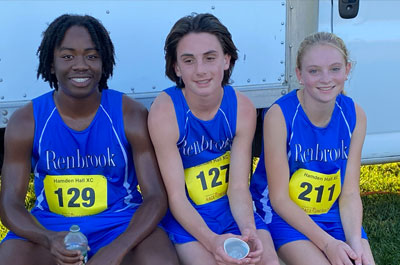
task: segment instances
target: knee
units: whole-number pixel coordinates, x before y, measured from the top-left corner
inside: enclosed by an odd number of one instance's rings
[[[0,246],[0,263],[1,265],[5,264],[22,265],[30,264],[35,265],[35,264],[46,265],[51,265],[55,264],[55,260],[49,251],[45,248],[37,244],[35,244],[29,241],[17,239],[11,239],[3,242]]]

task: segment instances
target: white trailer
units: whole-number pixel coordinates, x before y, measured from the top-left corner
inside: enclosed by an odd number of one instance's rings
[[[398,116],[399,110],[400,89],[397,75],[400,59],[400,1],[368,0],[200,0],[186,1],[153,0],[143,1],[106,1],[102,0],[68,1],[14,1],[0,1],[0,111],[0,123],[3,133],[11,113],[31,99],[50,90],[48,84],[36,79],[38,60],[36,52],[41,40],[41,34],[52,20],[64,13],[91,15],[101,20],[110,33],[116,49],[116,65],[113,78],[109,82],[110,88],[119,90],[140,101],[148,107],[159,92],[173,84],[165,77],[163,44],[166,36],[175,21],[184,15],[207,12],[215,15],[228,27],[239,50],[239,57],[232,76],[232,85],[246,94],[259,109],[268,107],[279,97],[298,87],[294,71],[297,47],[305,36],[316,31],[332,31],[344,39],[349,49],[353,65],[353,71],[345,86],[346,93],[365,109],[368,120],[367,135],[362,155],[363,164],[400,161],[400,124]]]

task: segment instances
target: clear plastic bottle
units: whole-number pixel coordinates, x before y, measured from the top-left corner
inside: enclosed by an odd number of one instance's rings
[[[80,232],[80,227],[77,225],[72,225],[70,228],[70,232],[66,235],[64,239],[64,243],[66,247],[66,249],[71,250],[80,250],[84,258],[83,262],[84,262],[85,265],[87,262],[87,255],[88,241],[85,235],[84,234]]]

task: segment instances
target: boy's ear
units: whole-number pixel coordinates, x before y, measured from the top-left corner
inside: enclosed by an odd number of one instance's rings
[[[180,69],[180,67],[175,63],[174,67],[175,73],[178,77],[181,77],[182,75]]]
[[[231,56],[229,54],[225,54],[224,57],[224,70],[228,70],[230,66],[230,64]]]

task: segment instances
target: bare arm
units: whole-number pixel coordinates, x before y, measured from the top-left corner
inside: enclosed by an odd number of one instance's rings
[[[290,174],[287,157],[286,139],[287,135],[285,121],[281,110],[278,105],[273,105],[266,115],[264,122],[265,161],[268,180],[269,190],[271,203],[275,211],[287,222],[296,229],[305,235],[320,249],[326,253],[328,248],[335,250],[346,247],[339,242],[324,231],[296,204],[291,199],[289,195],[289,176]],[[333,255],[339,255],[339,251],[332,251]],[[345,259],[345,253],[340,252],[343,258]],[[327,257],[330,259],[334,257]]]
[[[256,235],[256,228],[254,220],[254,214],[252,204],[252,200],[249,189],[249,178],[252,155],[252,141],[254,136],[256,124],[256,112],[254,106],[248,98],[239,92],[236,92],[238,101],[237,120],[237,125],[236,132],[231,151],[230,172],[229,179],[228,194],[231,211],[238,225],[242,235],[250,238],[254,246],[253,251],[250,256],[257,258],[262,254],[262,245]],[[252,263],[256,263],[259,261],[254,259]]]
[[[98,253],[94,258],[101,264],[105,264],[103,258],[112,257],[112,261],[118,264],[128,252],[130,250],[136,246],[155,229],[167,210],[167,198],[162,180],[160,174],[153,147],[148,131],[147,123],[148,111],[143,105],[131,99],[127,96],[123,96],[123,109],[125,133],[132,149],[134,163],[141,192],[143,198],[143,202],[136,211],[126,231]],[[91,258],[91,264],[94,262]]]
[[[31,169],[31,157],[35,125],[34,123],[32,103],[30,103],[16,111],[10,119],[9,123],[6,129],[4,140],[5,151],[4,162],[2,170],[1,207],[0,211],[3,224],[18,235],[43,246],[49,249],[49,236],[48,231],[44,229],[28,211],[25,207],[24,203],[27,191]]]
[[[80,255],[75,251],[66,250],[63,241],[64,237],[67,232],[58,232],[47,230],[29,213],[24,204],[31,171],[31,158],[35,125],[33,115],[32,103],[29,103],[15,112],[11,118],[6,130],[5,137],[5,153],[4,162],[2,170],[2,185],[0,197],[0,213],[3,224],[19,236],[27,239],[48,249],[60,264],[74,263],[80,260]]]
[[[366,133],[366,117],[364,111],[356,104],[356,111],[357,119],[355,128],[352,135],[344,183],[341,194],[339,198],[339,203],[341,219],[347,242],[359,256],[359,260],[356,261],[361,263],[361,261],[363,254],[361,239],[362,213],[362,201],[361,203],[359,184],[361,160],[361,153]],[[371,262],[369,261],[362,264],[368,264]]]
[[[238,104],[237,128],[231,152],[230,171],[228,191],[228,195],[230,203],[231,210],[236,221],[241,231],[248,229],[255,230],[251,195],[249,191],[249,179],[251,160],[251,155],[252,141],[254,136],[256,124],[256,112],[250,100],[239,92],[237,92]]]
[[[180,155],[176,145],[178,138],[178,126],[175,115],[175,111],[171,100],[167,94],[163,93],[155,100],[152,106],[149,117],[149,127],[151,138],[154,144],[158,161],[166,188],[168,195],[169,205],[172,213],[179,223],[190,233],[206,246],[212,241],[215,234],[210,230],[201,217],[191,204],[187,198],[185,190],[185,182],[184,171]]]

